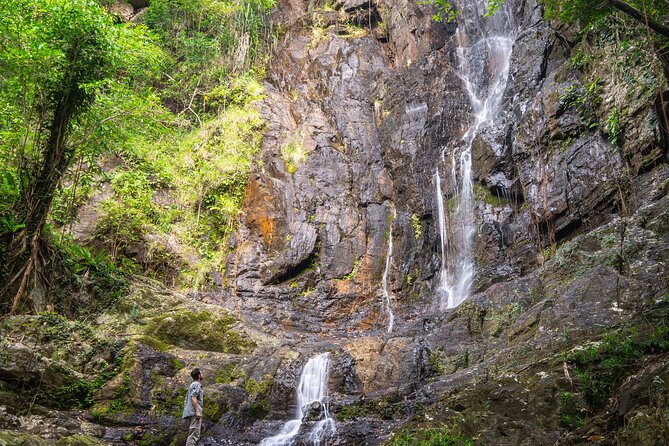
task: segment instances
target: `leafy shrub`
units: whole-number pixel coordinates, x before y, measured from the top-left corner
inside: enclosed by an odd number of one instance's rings
[[[573,85],[567,88],[560,97],[561,107],[567,109],[572,107],[576,109],[583,124],[590,129],[596,128],[599,124],[596,118],[597,110],[602,102],[601,94],[602,82],[599,78],[582,86]]]
[[[651,325],[607,334],[598,345],[571,354],[567,359],[574,366],[580,390],[589,404],[594,408],[599,408],[605,406],[614,389],[622,383],[624,379],[636,370],[642,363],[645,356],[669,351],[669,302],[665,299],[658,308],[658,315],[663,316]]]
[[[614,106],[607,118],[606,123],[606,132],[608,136],[609,141],[614,145],[619,145],[623,136],[624,128],[621,122],[622,113]]]
[[[419,428],[403,430],[395,436],[389,442],[383,443],[387,446],[474,446],[473,440],[467,438],[460,433],[456,428],[443,425],[439,427]]]

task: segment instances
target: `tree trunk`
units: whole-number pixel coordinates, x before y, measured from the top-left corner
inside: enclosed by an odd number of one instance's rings
[[[15,214],[26,224],[23,229],[9,236],[6,258],[10,267],[7,281],[3,285],[0,292],[4,306],[9,307],[9,313],[14,314],[22,308],[24,297],[32,291],[39,281],[43,280],[45,263],[40,255],[46,245],[43,236],[43,231],[56,190],[63,175],[73,159],[73,150],[67,148],[66,142],[69,125],[79,105],[79,93],[75,85],[57,104],[48,132],[49,136],[44,149],[44,158],[33,179],[24,191],[14,207]]]
[[[606,0],[610,5],[630,16],[647,26],[657,33],[669,39],[669,27],[661,23],[656,21],[645,13],[636,9],[622,0]]]

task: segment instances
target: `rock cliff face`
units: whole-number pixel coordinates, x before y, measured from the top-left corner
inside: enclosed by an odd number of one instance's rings
[[[613,45],[597,41],[601,57],[585,70],[573,63],[573,30],[557,31],[544,21],[542,7],[530,0],[510,4],[517,26],[507,86],[494,124],[481,130],[472,144],[477,231],[475,246],[476,277],[473,296],[455,311],[438,312],[435,297],[441,256],[434,168],[449,169],[440,154],[456,146],[471,123],[471,105],[457,73],[456,25],[433,22],[429,9],[411,2],[337,1],[331,9],[295,1],[283,5],[280,18],[287,31],[276,49],[269,73],[264,113],[270,124],[257,170],[250,177],[242,223],[228,267],[230,288],[220,300],[273,330],[301,333],[299,362],[322,349],[337,351],[333,378],[335,418],[340,415],[338,444],[377,444],[394,423],[415,413],[418,406],[429,406],[445,420],[468,418],[463,429],[484,444],[500,444],[501,438],[512,437],[508,444],[554,444],[562,434],[557,408],[560,392],[569,392],[569,372],[555,365],[557,355],[626,323],[667,294],[665,202],[669,169],[653,103],[656,87],[623,81],[614,68],[622,59]],[[389,272],[390,299],[396,316],[394,334],[383,334],[388,323],[381,286],[391,230],[394,244]],[[289,407],[282,405],[298,378],[294,368],[291,385],[271,388],[271,419],[290,418]],[[532,405],[541,414],[536,422],[520,422],[524,409],[497,412],[505,405]],[[630,68],[627,76],[647,75],[651,59]],[[512,379],[514,397],[494,396],[498,383],[506,389]],[[610,123],[621,109],[624,135]],[[514,395],[540,388],[533,402]],[[445,199],[455,195],[457,184],[445,184]],[[472,426],[478,422],[492,423],[483,431]],[[460,403],[440,402],[445,394]]]
[[[260,169],[250,177],[243,222],[236,245],[238,251],[229,264],[234,293],[248,305],[272,310],[275,321],[317,332],[327,326],[363,330],[386,325],[379,299],[381,278],[385,264],[387,236],[392,226],[397,241],[390,276],[393,289],[429,305],[431,284],[438,262],[435,241],[432,168],[445,142],[463,130],[467,103],[453,69],[453,25],[442,26],[411,2],[392,3],[356,2],[337,4],[334,12],[296,2],[282,12],[290,19],[286,35],[276,49],[269,78],[265,114],[271,126],[265,139]],[[423,229],[424,236],[415,237],[411,222],[413,214]],[[408,276],[413,287],[405,287]]]
[[[449,150],[460,139],[471,121],[471,107],[457,72],[455,25],[433,22],[428,9],[411,2],[338,2],[332,9],[291,1],[280,9],[287,32],[276,49],[269,73],[264,113],[271,125],[264,142],[260,165],[250,178],[242,223],[228,267],[230,290],[244,308],[260,312],[277,324],[314,332],[335,328],[364,331],[383,328],[387,323],[380,296],[389,232],[393,232],[394,246],[389,277],[400,325],[432,307],[441,254],[434,174],[443,149]],[[542,19],[542,8],[532,1],[518,1],[511,5],[518,26],[507,87],[495,123],[479,132],[472,146],[478,232],[476,239],[476,293],[497,282],[518,279],[540,266],[557,244],[609,221],[615,215],[630,214],[649,201],[646,192],[663,179],[666,150],[653,120],[652,89],[620,82],[605,60],[606,53],[588,75],[598,79],[595,88],[569,62],[571,43]],[[614,145],[607,139],[606,118],[625,105],[625,137]],[[584,96],[586,86],[597,89],[596,97],[580,108],[565,101],[565,90]],[[456,185],[450,183],[443,193],[448,198],[454,196]]]
[[[407,0],[341,0],[331,3],[284,0],[274,18],[284,31],[271,59],[262,111],[269,125],[256,168],[249,178],[241,223],[227,267],[226,288],[208,298],[216,307],[156,289],[154,284],[138,284],[125,306],[139,309],[146,321],[130,317],[96,322],[110,339],[115,331],[136,343],[124,372],[95,392],[95,409],[34,415],[22,420],[0,408],[0,426],[30,425],[29,431],[55,440],[62,431],[102,438],[108,444],[168,445],[179,431],[179,409],[189,367],[199,365],[207,375],[206,444],[253,445],[278,433],[295,414],[296,390],[303,365],[316,354],[330,352],[329,405],[338,432],[324,439],[322,445],[376,445],[425,428],[474,440],[476,445],[654,445],[669,442],[669,329],[669,177],[667,137],[661,133],[654,98],[666,85],[648,54],[631,64],[616,44],[599,35],[576,42],[574,29],[554,29],[535,0],[507,0],[516,28],[506,88],[493,124],[482,128],[472,142],[475,222],[475,280],[471,297],[456,309],[440,310],[435,295],[442,258],[435,170],[449,172],[448,157],[471,125],[472,106],[458,74],[457,23],[436,23],[430,7]],[[77,351],[52,357],[53,334],[43,343],[37,327],[51,327],[37,317],[11,326],[0,357],[0,379],[24,384],[27,363],[38,364],[45,388],[53,390],[87,375],[86,362],[63,369],[64,356],[86,357],[98,337],[80,335],[68,325],[71,337],[83,336]],[[310,409],[294,445],[314,444],[307,434],[319,419]],[[194,344],[183,344],[182,324],[201,324],[203,337]],[[446,178],[442,184],[446,211],[451,212],[458,186]],[[396,319],[391,334],[382,279],[386,271],[389,302]],[[585,66],[574,59],[585,44],[597,54]],[[0,431],[0,444],[32,444],[29,437],[14,439]],[[98,360],[112,363],[121,346],[111,344]],[[0,403],[10,401],[0,387]]]

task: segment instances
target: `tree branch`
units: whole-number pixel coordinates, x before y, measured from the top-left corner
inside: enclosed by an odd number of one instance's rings
[[[118,113],[107,117],[97,122],[94,126],[82,139],[71,146],[71,149],[75,149],[81,145],[89,139],[97,129],[99,129],[104,123],[122,116],[127,116],[132,114],[132,112],[128,111],[126,112]]]
[[[606,0],[610,5],[630,16],[654,30],[656,32],[669,39],[669,27],[658,22],[647,16],[647,15],[621,0]]]

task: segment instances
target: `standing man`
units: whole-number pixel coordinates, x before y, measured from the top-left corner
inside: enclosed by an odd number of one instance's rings
[[[204,376],[198,367],[191,372],[191,376],[194,381],[190,384],[186,398],[182,418],[190,420],[189,425],[189,435],[187,439],[186,446],[196,446],[200,436],[202,424],[203,410],[203,392],[201,382]]]

